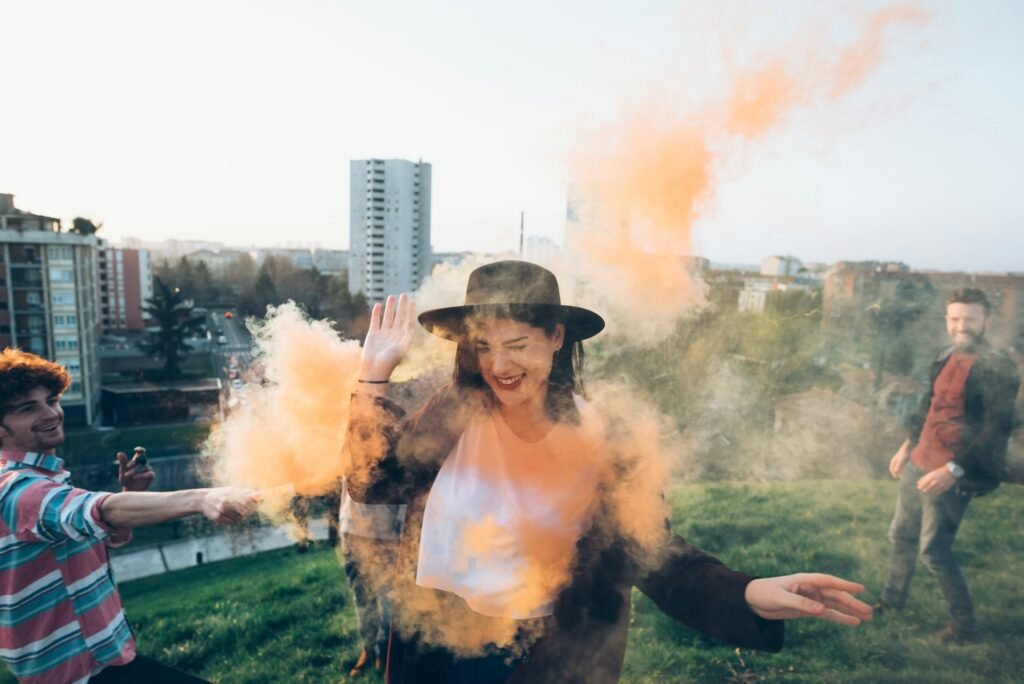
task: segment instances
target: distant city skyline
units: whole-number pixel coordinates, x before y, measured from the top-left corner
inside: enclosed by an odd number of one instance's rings
[[[243,3],[147,5],[115,0],[90,3],[6,1],[0,16],[13,30],[0,45],[0,62],[12,66],[5,75],[6,103],[0,114],[0,191],[15,194],[19,208],[65,220],[81,215],[102,223],[104,239],[201,239],[270,246],[307,242],[338,250],[348,248],[348,162],[365,158],[429,159],[433,166],[432,246],[438,251],[512,252],[518,248],[520,210],[525,212],[526,233],[563,243],[569,154],[585,133],[657,94],[684,107],[715,88],[732,63],[755,64],[764,49],[801,35],[829,34],[840,44],[860,13],[855,6],[826,7],[807,1],[790,3],[785,14],[745,3],[659,2],[570,4],[529,2],[503,9],[455,3],[324,3],[311,0],[279,5]],[[756,263],[769,254],[793,254],[805,262],[899,260],[918,270],[1024,271],[1024,195],[1017,190],[1018,160],[1024,157],[1024,92],[1015,85],[1024,69],[1024,4],[1003,0],[983,3],[920,2],[931,18],[923,28],[900,36],[865,86],[842,102],[797,113],[777,132],[718,167],[714,194],[695,225],[693,252],[718,263]],[[869,10],[888,3],[864,2]]]

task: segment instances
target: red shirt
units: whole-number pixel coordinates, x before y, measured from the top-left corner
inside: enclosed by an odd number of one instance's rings
[[[953,352],[934,382],[932,401],[918,442],[911,454],[911,460],[920,469],[930,471],[943,466],[954,459],[962,444],[965,408],[964,391],[966,382],[976,358],[975,354]]]

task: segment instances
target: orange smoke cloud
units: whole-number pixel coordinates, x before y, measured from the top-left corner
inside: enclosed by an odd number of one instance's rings
[[[597,309],[609,322],[608,346],[628,331],[632,342],[652,341],[667,333],[679,318],[704,302],[705,285],[677,256],[692,253],[691,230],[715,196],[716,173],[738,146],[758,140],[779,128],[796,109],[840,97],[862,84],[882,62],[893,28],[921,23],[925,16],[910,7],[884,9],[865,21],[859,36],[845,47],[796,62],[791,51],[760,59],[757,68],[737,70],[720,96],[682,116],[657,102],[632,109],[611,125],[584,140],[573,159],[575,183],[571,197],[576,215],[567,228],[565,262],[554,266],[566,301]],[[283,487],[279,507],[293,487],[300,493],[317,494],[349,471],[341,449],[359,365],[359,344],[340,340],[326,323],[307,321],[293,305],[272,312],[258,338],[269,384],[247,389],[248,400],[216,433],[211,444],[218,454],[217,480],[261,489]],[[668,511],[660,494],[668,481],[666,429],[658,414],[620,384],[589,383],[594,411],[603,419],[601,444],[567,444],[556,450],[568,461],[546,460],[517,475],[542,490],[559,491],[580,472],[594,473],[600,495],[587,500],[564,499],[567,521],[599,498],[621,536],[636,548],[636,557],[655,566],[667,535],[664,524]],[[425,643],[442,644],[463,655],[477,654],[489,644],[511,644],[524,630],[523,623],[476,614],[451,595],[421,591],[414,584],[418,541],[411,538],[398,567],[394,589],[396,625],[406,634],[418,634]],[[523,521],[513,521],[503,532],[513,532],[522,554],[522,606],[534,605],[571,581],[575,538]],[[473,261],[437,272],[418,293],[417,310],[461,303],[469,271],[482,262]],[[395,379],[414,377],[428,369],[451,368],[454,346],[421,332]],[[485,553],[500,535],[492,520],[484,519],[460,541],[467,556]],[[372,444],[349,444],[350,448],[382,447],[380,435],[364,438]],[[365,560],[372,574],[393,572]],[[480,473],[502,479],[506,473]]]
[[[705,286],[679,257],[693,253],[691,239],[694,223],[705,214],[715,194],[716,172],[744,145],[779,129],[797,109],[822,104],[845,95],[862,85],[883,63],[886,51],[898,28],[921,25],[928,17],[915,7],[902,5],[881,9],[860,22],[859,35],[839,50],[829,45],[811,50],[796,45],[759,57],[756,67],[734,68],[725,92],[705,103],[692,103],[682,115],[662,101],[650,101],[631,108],[616,121],[583,138],[570,160],[573,182],[570,192],[571,217],[566,230],[567,261],[579,285],[575,290],[581,300],[607,315],[611,334],[628,334],[640,340],[654,341],[668,333],[678,318],[703,303]]]
[[[288,503],[294,493],[312,495],[332,490],[346,470],[341,448],[348,419],[349,398],[355,386],[360,366],[360,347],[356,341],[342,341],[326,321],[309,321],[293,303],[272,310],[256,333],[258,355],[265,368],[265,384],[251,383],[242,390],[241,402],[225,422],[214,430],[207,447],[213,458],[213,479],[218,482],[267,490],[267,512],[275,512]]]

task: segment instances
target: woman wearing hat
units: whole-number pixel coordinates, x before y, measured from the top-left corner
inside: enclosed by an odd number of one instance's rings
[[[360,389],[353,397],[347,446],[354,468],[347,481],[352,498],[370,503],[408,503],[398,566],[387,668],[388,682],[617,682],[625,651],[632,585],[640,588],[668,615],[713,637],[741,647],[778,651],[783,644],[783,619],[812,616],[854,626],[871,615],[870,607],[850,596],[864,587],[829,575],[805,574],[759,579],[731,570],[658,524],[654,534],[640,534],[628,522],[633,506],[640,510],[661,492],[637,492],[626,488],[631,478],[621,454],[630,446],[611,437],[613,420],[629,423],[629,417],[599,417],[581,397],[582,341],[602,331],[605,321],[591,310],[562,305],[555,275],[526,261],[502,261],[478,268],[470,275],[464,305],[426,311],[417,319],[428,331],[457,343],[454,378],[411,418],[386,397],[389,377],[410,346],[414,305],[405,295],[374,306],[363,350]]]

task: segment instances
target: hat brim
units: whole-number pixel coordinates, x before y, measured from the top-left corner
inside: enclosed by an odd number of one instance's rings
[[[484,316],[505,313],[511,308],[535,310],[544,315],[561,322],[566,326],[566,334],[568,338],[581,341],[596,335],[605,328],[605,320],[595,312],[579,307],[565,305],[508,303],[506,304],[488,304],[466,305],[434,309],[423,312],[418,317],[418,321],[428,332],[448,340],[458,342],[466,336],[466,320],[473,316]]]

